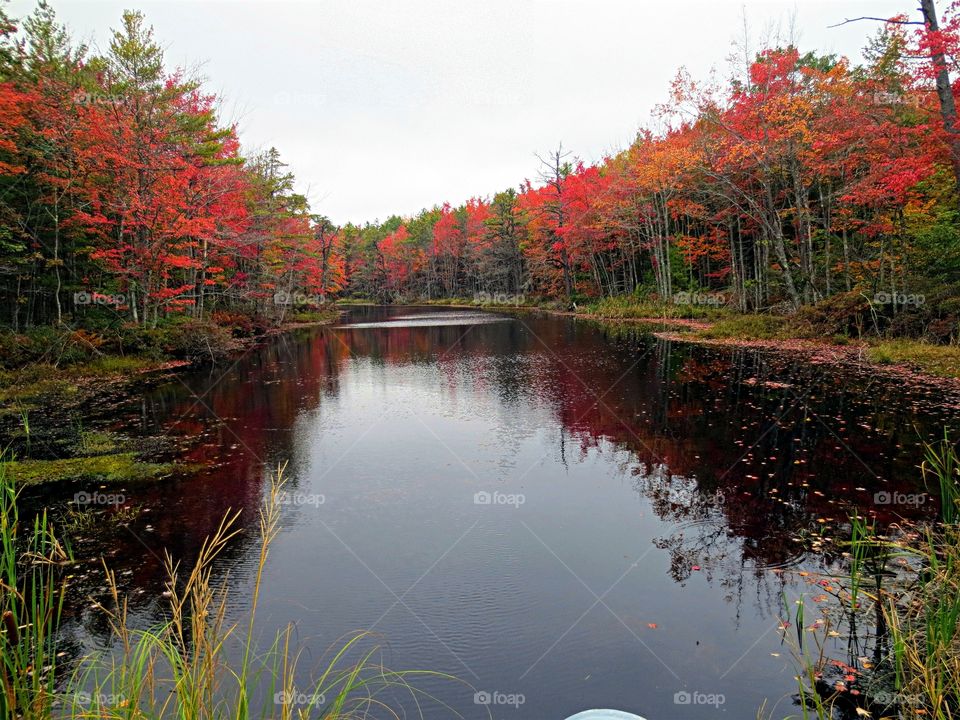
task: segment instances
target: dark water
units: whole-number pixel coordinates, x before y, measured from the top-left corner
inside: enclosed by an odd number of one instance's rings
[[[123,487],[127,503],[144,509],[138,519],[78,546],[92,555],[103,553],[133,595],[132,615],[143,626],[160,619],[163,547],[188,562],[228,508],[240,509],[247,534],[232,545],[220,568],[240,590],[250,588],[256,561],[256,511],[277,463],[287,462],[288,500],[266,574],[258,631],[265,639],[292,621],[303,655],[302,688],[327,651],[349,632],[368,629],[378,634],[387,667],[451,673],[472,687],[433,677],[414,682],[467,717],[558,719],[590,707],[617,707],[655,720],[717,716],[753,719],[765,698],[777,718],[794,713],[795,671],[780,623],[786,605],[816,593],[801,572],[837,571],[836,559],[809,553],[810,537],[842,523],[853,503],[883,522],[937,512],[933,501],[905,504],[903,496],[919,492],[920,441],[938,437],[955,418],[937,391],[912,390],[865,372],[842,371],[756,352],[708,349],[659,341],[639,331],[542,316],[511,317],[431,308],[357,308],[337,327],[284,336],[225,367],[183,375],[128,401],[92,410],[85,423],[134,435],[171,437],[177,459],[206,466],[189,477]],[[107,626],[92,610],[76,609],[68,626],[79,650],[107,642]],[[475,691],[517,697],[523,705],[475,704]],[[43,502],[64,506],[78,487],[44,490]],[[678,704],[683,692],[713,695],[722,705]],[[456,717],[435,702],[420,697],[426,718]],[[248,592],[233,597],[229,615],[241,619],[250,602]],[[95,562],[87,578],[96,593]]]

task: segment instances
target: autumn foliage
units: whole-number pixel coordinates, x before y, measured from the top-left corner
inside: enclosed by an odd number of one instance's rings
[[[701,83],[680,72],[651,122],[628,148],[587,165],[561,148],[542,158],[536,176],[496,195],[428,208],[415,216],[339,227],[311,211],[275,149],[245,156],[234,128],[219,123],[216,99],[183,72],[165,70],[162,53],[139,13],[126,13],[103,57],[74,45],[43,2],[20,26],[0,17],[0,285],[5,323],[16,329],[44,323],[76,323],[91,315],[89,295],[109,298],[109,310],[124,321],[152,327],[165,318],[230,312],[282,318],[290,308],[344,295],[388,301],[501,294],[562,301],[629,295],[671,303],[679,292],[715,291],[737,310],[796,309],[842,296],[893,299],[924,295],[960,306],[960,242],[957,183],[960,172],[960,134],[935,83],[952,76],[960,26],[955,2],[936,26],[903,16],[873,28],[863,65],[790,47],[767,47],[742,67],[731,67],[727,80]]]
[[[280,317],[299,304],[316,304],[341,288],[344,278],[336,230],[327,219],[311,214],[305,198],[294,191],[294,182],[274,149],[244,158],[235,129],[218,124],[216,98],[203,92],[197,81],[164,69],[162,53],[140,13],[126,13],[104,57],[89,57],[86,49],[73,47],[48,5],[41,3],[15,43],[14,26],[5,20],[0,25],[3,48],[0,74],[0,285],[6,322],[16,329],[39,323],[75,321],[106,307],[117,319],[150,326],[171,315],[202,317],[227,309]]]
[[[960,280],[957,183],[950,154],[960,132],[945,130],[931,53],[943,50],[952,70],[958,24],[955,4],[935,33],[920,21],[883,23],[865,51],[868,62],[855,68],[844,58],[803,54],[793,47],[765,49],[745,68],[733,68],[726,83],[701,84],[680,72],[654,119],[656,129],[642,129],[630,147],[594,165],[582,164],[561,148],[542,159],[538,176],[490,199],[473,199],[457,209],[446,204],[415,216],[349,228],[358,269],[373,267],[367,258],[383,256],[382,267],[398,269],[391,282],[381,283],[362,270],[351,276],[347,291],[387,299],[502,293],[564,300],[635,294],[669,302],[681,291],[720,290],[728,305],[743,312],[778,307],[788,311],[844,293],[891,299],[895,311],[898,299],[926,293],[931,297],[960,295],[952,284]],[[408,256],[419,250],[417,264],[390,260],[395,255]],[[405,227],[404,243],[395,242],[394,227]]]

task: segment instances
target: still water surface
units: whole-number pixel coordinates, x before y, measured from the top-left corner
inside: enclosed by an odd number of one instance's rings
[[[753,351],[719,350],[664,342],[638,331],[534,314],[517,317],[438,308],[355,308],[335,327],[290,334],[250,352],[231,366],[185,374],[129,400],[90,410],[89,426],[174,439],[177,459],[205,466],[188,477],[123,488],[142,515],[113,536],[90,541],[86,551],[103,552],[134,597],[132,614],[143,627],[160,619],[163,547],[188,561],[228,508],[240,509],[247,537],[235,543],[219,568],[240,591],[228,609],[239,620],[247,608],[256,558],[256,513],[277,463],[287,463],[288,492],[282,531],[271,552],[257,630],[266,639],[292,621],[303,655],[301,688],[345,634],[363,629],[377,633],[387,667],[448,672],[466,683],[424,677],[415,684],[468,718],[562,719],[588,707],[615,707],[658,720],[717,717],[754,718],[765,698],[777,718],[796,712],[790,642],[779,627],[784,605],[813,592],[799,572],[837,569],[832,558],[809,554],[800,538],[843,519],[851,502],[887,521],[936,511],[932,504],[901,506],[885,503],[883,493],[916,493],[921,439],[935,439],[956,417],[935,404],[941,397],[859,372],[838,370]],[[107,643],[107,626],[90,609],[73,612],[68,626],[79,651]],[[439,703],[420,697],[426,718],[456,717]],[[43,491],[46,504],[65,501],[77,487]],[[713,695],[720,706],[677,703]]]

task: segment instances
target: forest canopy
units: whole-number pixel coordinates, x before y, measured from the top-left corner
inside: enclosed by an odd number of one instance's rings
[[[944,14],[862,24],[869,37],[862,65],[785,45],[763,49],[723,81],[701,82],[680,71],[648,128],[641,128],[629,148],[588,165],[561,147],[542,157],[530,180],[455,207],[442,202],[413,216],[339,226],[312,210],[276,149],[245,155],[235,127],[220,122],[217,99],[184,71],[167,69],[161,48],[142,13],[126,12],[102,55],[74,42],[45,1],[20,23],[0,14],[0,292],[4,324],[17,333],[38,325],[91,327],[110,322],[151,328],[175,318],[282,318],[290,307],[317,306],[341,296],[388,302],[449,298],[517,298],[564,303],[624,295],[668,303],[709,296],[740,312],[788,311],[832,301],[886,316],[892,328],[897,314],[922,312],[920,332],[940,342],[956,340],[960,308],[960,142],[954,100],[959,26],[956,2]]]

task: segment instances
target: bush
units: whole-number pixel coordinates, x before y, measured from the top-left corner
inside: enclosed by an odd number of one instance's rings
[[[885,307],[886,335],[892,337],[902,337],[915,338],[938,344],[944,344],[956,342],[960,328],[960,298],[957,287],[938,288],[921,295],[924,301],[920,304],[896,308],[896,312],[889,306]]]
[[[267,319],[241,312],[227,311],[215,311],[211,317],[212,322],[228,330],[234,338],[245,338],[254,337],[262,333],[270,326]]]
[[[865,294],[858,291],[851,291],[832,296],[815,305],[801,307],[793,317],[790,323],[796,334],[802,337],[818,338],[828,336],[860,337],[873,326],[870,300]]]
[[[211,321],[185,318],[161,328],[160,344],[164,352],[175,358],[196,362],[208,360],[214,362],[224,359],[236,348],[236,344],[229,330]]]
[[[29,363],[42,362],[57,366],[66,365],[88,361],[99,354],[104,343],[104,338],[92,332],[47,326],[38,326],[22,333],[0,332],[0,366],[8,368],[15,368]]]

